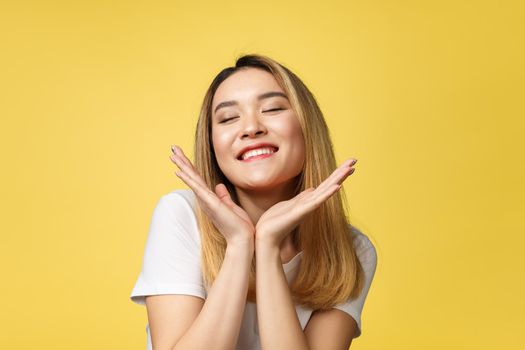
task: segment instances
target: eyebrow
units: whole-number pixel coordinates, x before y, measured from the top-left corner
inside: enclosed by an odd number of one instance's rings
[[[284,93],[277,91],[270,91],[272,92],[267,92],[257,96],[257,100],[261,100],[272,97],[279,96],[283,97],[287,99],[289,98]],[[216,113],[219,108],[236,105],[238,104],[238,102],[234,100],[230,100],[232,101],[225,101],[218,104],[215,108],[214,113]]]

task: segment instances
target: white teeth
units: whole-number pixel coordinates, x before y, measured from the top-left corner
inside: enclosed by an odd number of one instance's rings
[[[246,151],[242,156],[242,160],[244,160],[248,158],[263,154],[270,154],[274,153],[274,149],[272,148],[264,147],[266,148],[262,148]]]

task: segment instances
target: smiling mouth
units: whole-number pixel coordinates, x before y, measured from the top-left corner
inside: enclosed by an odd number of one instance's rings
[[[236,159],[242,162],[248,162],[261,159],[267,158],[272,156],[276,153],[278,152],[279,148],[275,147],[272,153],[266,153],[260,154],[253,156],[251,156],[245,159],[243,159],[243,155],[241,155]]]

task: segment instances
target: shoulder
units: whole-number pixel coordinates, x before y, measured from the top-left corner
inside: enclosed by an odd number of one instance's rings
[[[195,195],[192,190],[184,189],[177,189],[161,196],[154,211],[152,225],[152,231],[166,232],[167,234],[179,236],[186,236],[196,242],[200,242],[200,238],[195,208]]]
[[[357,255],[359,259],[363,265],[372,265],[375,267],[377,263],[377,253],[376,249],[374,245],[371,241],[368,236],[355,227],[349,224],[349,226],[353,235],[353,242]]]
[[[195,195],[192,190],[186,189],[176,189],[172,191],[165,194],[160,197],[159,204],[175,209],[176,208],[183,208],[195,210]]]
[[[161,196],[156,205],[155,212],[163,217],[172,219],[178,221],[184,221],[193,220],[196,218],[195,203],[195,195],[191,190],[181,189],[177,189]]]

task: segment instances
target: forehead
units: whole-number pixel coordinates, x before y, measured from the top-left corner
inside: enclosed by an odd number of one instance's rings
[[[284,92],[272,74],[261,69],[253,68],[248,68],[236,72],[223,81],[216,90],[212,103],[213,110],[217,104],[227,100],[246,101],[255,100],[257,95],[270,91],[279,91]]]

